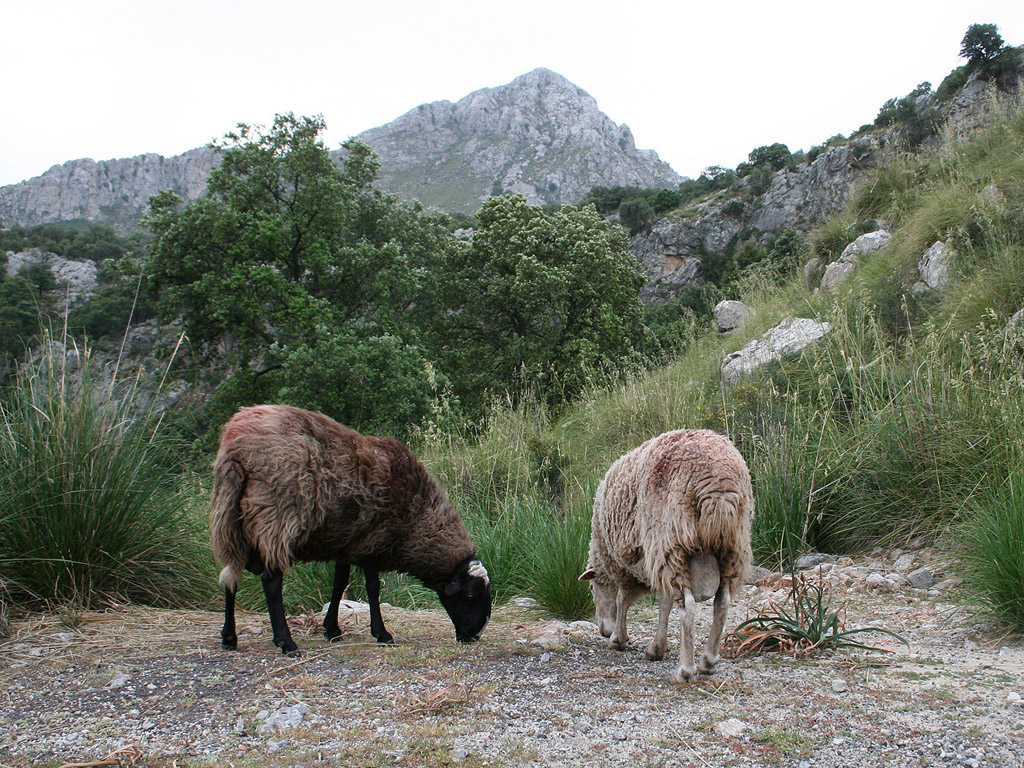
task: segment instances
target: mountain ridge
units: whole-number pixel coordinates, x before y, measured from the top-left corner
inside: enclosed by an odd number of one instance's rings
[[[491,194],[521,192],[532,202],[577,203],[593,185],[675,186],[683,179],[652,150],[637,150],[629,126],[616,124],[600,111],[594,98],[551,69],[537,68],[504,85],[479,89],[455,102],[443,101],[420,104],[388,124],[369,129],[356,137],[373,147],[381,159],[380,188],[455,213],[474,213]],[[152,153],[111,160],[76,159],[54,166],[39,176],[0,188],[0,226],[31,226],[78,219],[107,224],[123,233],[135,230],[151,195],[170,188],[187,202],[204,194],[208,174],[218,161],[216,151],[203,146],[169,158]]]

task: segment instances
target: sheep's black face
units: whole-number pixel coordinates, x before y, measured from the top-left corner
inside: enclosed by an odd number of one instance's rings
[[[489,578],[486,570],[479,560],[471,559],[461,564],[447,585],[438,591],[440,600],[449,615],[455,627],[457,641],[468,642],[476,640],[486,624],[491,614],[491,594]]]

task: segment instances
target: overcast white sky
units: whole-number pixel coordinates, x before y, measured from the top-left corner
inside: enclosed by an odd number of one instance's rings
[[[69,160],[85,157],[101,160],[155,152],[169,157],[202,145],[234,128],[237,123],[268,124],[276,113],[322,114],[328,124],[327,143],[332,150],[351,135],[388,122],[421,103],[444,99],[456,101],[476,89],[501,85],[539,66],[555,70],[591,94],[611,120],[630,125],[639,148],[654,149],[682,175],[696,176],[708,165],[736,166],[752,148],[779,141],[795,152],[872,121],[886,98],[904,95],[925,79],[935,86],[959,63],[959,43],[971,23],[996,23],[1007,44],[1024,44],[1024,5],[1021,0],[805,2],[646,0],[430,0],[290,0],[284,3],[267,0],[3,0],[0,11],[3,96],[0,100],[0,185],[16,183]]]

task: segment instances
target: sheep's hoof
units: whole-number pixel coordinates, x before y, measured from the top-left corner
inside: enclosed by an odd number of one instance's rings
[[[237,650],[237,636],[231,636],[222,638],[221,645],[223,649],[230,650]]]
[[[612,638],[614,639],[609,640],[608,647],[613,650],[620,651],[626,651],[628,644],[628,640],[622,640],[616,639]]]
[[[394,645],[395,643],[393,637],[389,634],[387,634],[377,638],[377,643],[379,644]]]
[[[290,639],[281,641],[274,643],[280,647],[283,654],[292,657],[299,657],[301,654],[296,644]]]
[[[676,683],[683,684],[690,683],[694,676],[694,672],[691,670],[689,671],[679,668],[674,671],[672,678]]]
[[[712,661],[706,658],[703,658],[697,667],[697,671],[702,674],[710,675],[714,673],[717,665],[717,661]]]
[[[666,649],[667,648],[659,646],[652,642],[646,649],[643,655],[643,659],[646,661],[659,661],[664,657]]]
[[[334,642],[340,638],[342,634],[340,629],[333,628],[331,629],[325,629],[324,634],[325,638],[330,642]]]

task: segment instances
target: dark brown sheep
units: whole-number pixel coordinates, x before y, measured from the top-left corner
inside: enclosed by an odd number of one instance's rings
[[[219,578],[225,589],[225,622],[221,635],[224,648],[237,648],[234,612],[235,596],[244,568],[261,575],[276,646],[289,655],[298,652],[285,618],[281,596],[282,578],[294,561],[335,561],[336,567],[331,601],[323,625],[328,640],[339,637],[338,605],[349,580],[350,566],[357,565],[365,572],[370,608],[370,632],[381,643],[394,642],[382,621],[379,600],[379,571],[401,571],[413,575],[438,594],[455,627],[458,641],[475,640],[491,615],[490,581],[466,528],[439,485],[400,441],[363,435],[319,413],[282,405],[262,405],[241,409],[222,429],[219,451],[215,461],[210,520],[212,548],[218,560],[225,565]]]

